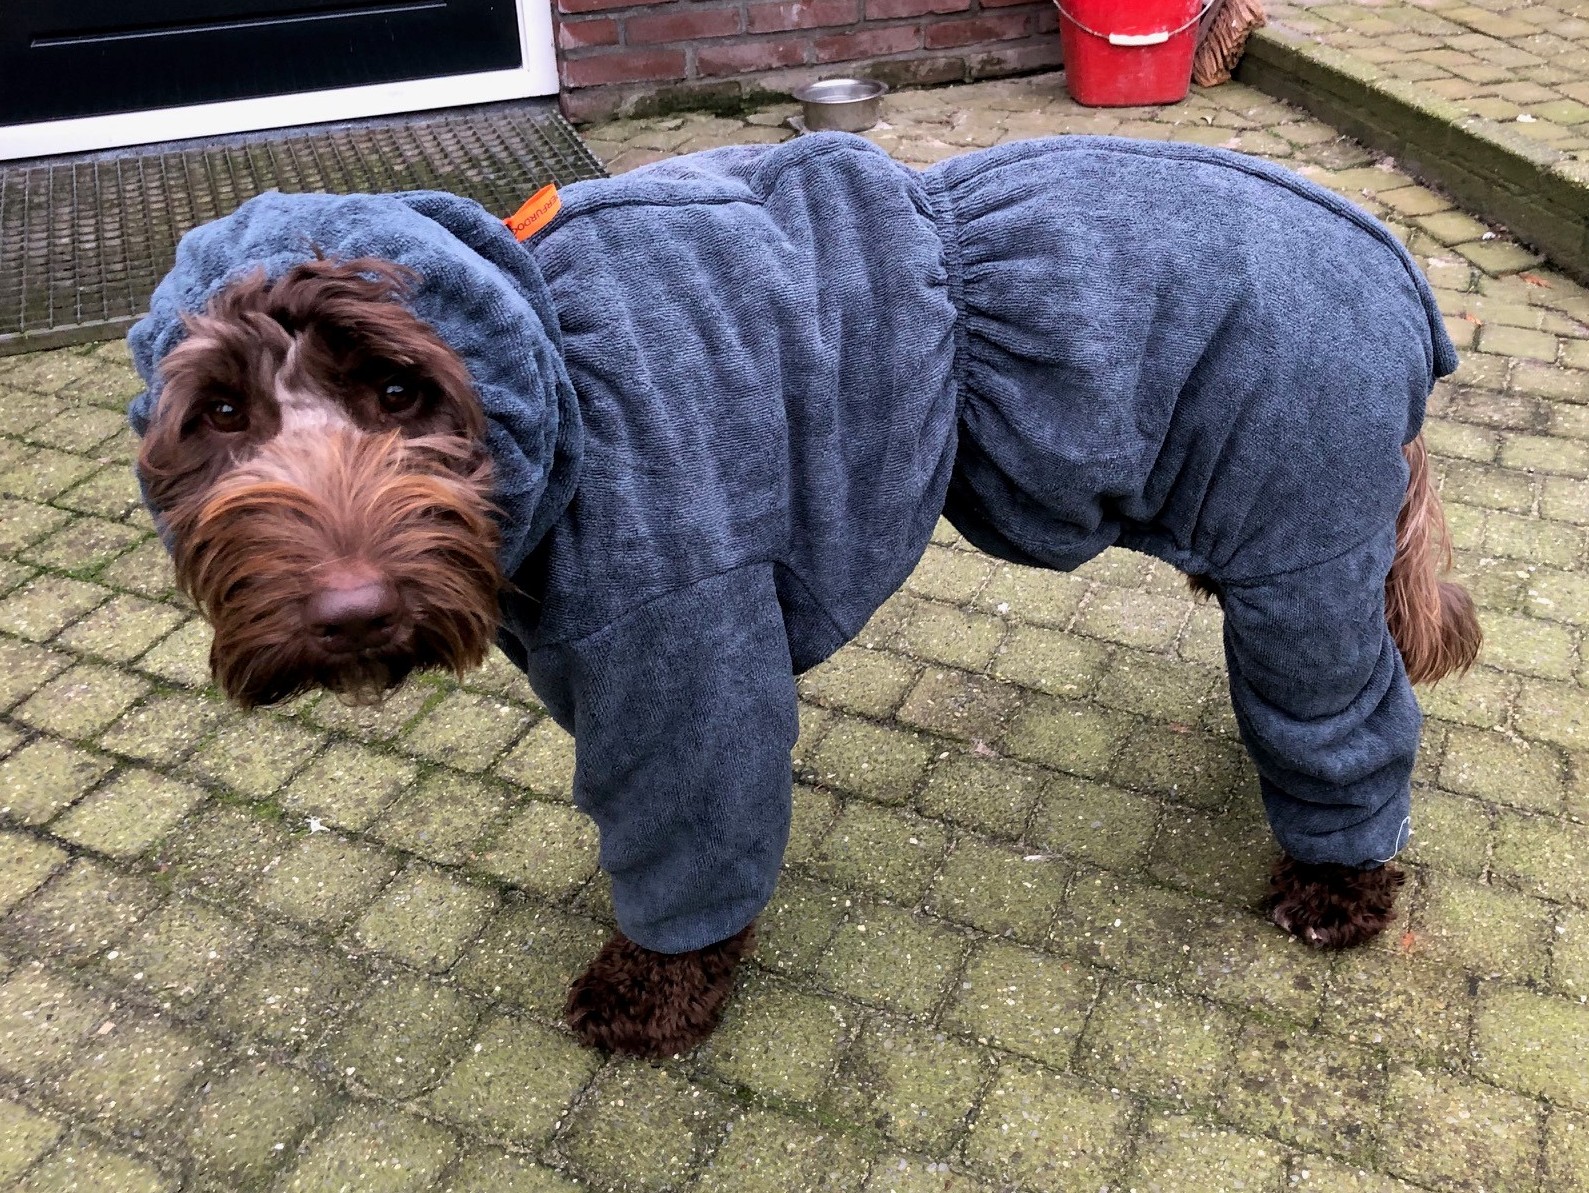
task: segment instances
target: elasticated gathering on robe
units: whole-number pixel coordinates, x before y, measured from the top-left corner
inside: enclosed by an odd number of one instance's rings
[[[911,172],[860,138],[828,134],[698,154],[563,190],[563,213],[522,247],[487,212],[452,196],[264,196],[188,237],[131,344],[150,389],[132,408],[140,431],[159,395],[155,365],[181,335],[176,312],[196,309],[230,277],[261,263],[274,274],[312,252],[393,257],[423,277],[412,305],[466,361],[480,391],[502,480],[503,566],[524,594],[505,597],[501,643],[576,745],[575,801],[597,820],[619,924],[637,943],[669,953],[703,946],[740,930],[770,899],[788,833],[797,675],[848,642],[916,565],[942,512],[975,544],[1008,560],[1068,570],[1118,543],[1216,579],[1221,592],[1233,701],[1279,843],[1299,859],[1373,866],[1403,846],[1420,715],[1383,617],[1383,587],[1407,476],[1400,449],[1418,430],[1432,382],[1456,363],[1426,283],[1391,233],[1342,200],[1277,167],[1202,147],[1079,137],[1016,143]]]

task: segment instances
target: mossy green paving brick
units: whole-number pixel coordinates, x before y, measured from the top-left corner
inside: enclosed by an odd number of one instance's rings
[[[238,897],[291,848],[292,838],[278,823],[235,807],[211,804],[182,833],[166,841],[158,861],[178,887],[207,897]]]
[[[1529,576],[1527,588],[1527,608],[1534,616],[1580,625],[1589,624],[1589,576],[1557,571],[1537,570]]]
[[[183,1141],[207,1187],[222,1190],[250,1187],[260,1182],[294,1155],[295,1146],[329,1104],[325,1087],[310,1074],[262,1061],[245,1061],[226,1072],[214,1074],[205,1082],[184,1126]]]
[[[1220,1115],[1254,1132],[1276,1136],[1311,1150],[1329,1152],[1351,1162],[1370,1163],[1375,1157],[1376,1135],[1386,1079],[1382,1054],[1317,1035],[1304,1028],[1286,1028],[1248,1022],[1236,1040],[1234,1069],[1219,1096]]]
[[[100,462],[43,447],[29,453],[24,463],[0,473],[0,496],[12,497],[41,502],[49,501],[101,469]]]
[[[735,1115],[726,1127],[725,1137],[692,1188],[713,1193],[785,1193],[796,1189],[804,1193],[843,1193],[861,1188],[869,1165],[867,1152],[861,1143],[837,1132],[764,1111],[753,1110]]]
[[[1476,666],[1464,676],[1450,677],[1433,687],[1419,692],[1419,700],[1426,716],[1481,729],[1495,729],[1503,726],[1517,693],[1518,681],[1505,673],[1483,666]]]
[[[543,1144],[600,1065],[599,1055],[578,1045],[569,1035],[526,1020],[495,1014],[485,1018],[473,1042],[425,1103],[432,1112],[471,1131],[529,1146]]]
[[[424,678],[412,679],[394,691],[387,693],[378,705],[353,705],[328,692],[306,710],[305,719],[316,725],[367,743],[385,742],[395,738],[414,721],[429,704],[440,699],[438,686]]]
[[[1181,659],[1121,648],[1114,653],[1107,672],[1099,684],[1096,697],[1102,705],[1185,726],[1198,724],[1207,715],[1210,703],[1226,701],[1223,678],[1212,669],[1188,664]]]
[[[154,599],[170,598],[175,590],[175,577],[168,554],[158,540],[149,540],[101,568],[97,577],[100,582]],[[200,631],[191,627],[186,627],[196,638]],[[156,648],[154,653],[162,656],[164,645]],[[204,632],[208,634],[208,627],[199,622]],[[81,489],[86,489],[93,485],[92,481]],[[150,669],[150,664],[145,662],[144,666]]]
[[[20,1193],[174,1193],[179,1186],[150,1164],[119,1153],[84,1136],[75,1135],[58,1146],[54,1153],[43,1160],[19,1187]]]
[[[20,705],[12,714],[19,720],[33,727],[71,739],[87,739],[102,730],[141,698],[148,689],[148,682],[125,672],[94,664],[79,664],[55,677]]]
[[[766,1097],[815,1104],[827,1089],[839,1054],[860,1025],[855,1012],[843,1003],[769,978],[758,977],[747,983],[729,1004],[721,1027],[700,1050],[709,1067],[727,1081]]]
[[[98,861],[78,859],[9,915],[0,928],[0,937],[16,944],[25,955],[53,958],[75,965],[85,964],[124,940],[131,927],[156,907],[161,899],[158,889],[141,875],[121,873]]]
[[[981,554],[934,545],[929,547],[905,583],[908,590],[921,597],[963,607],[969,605],[994,571],[993,561]]]
[[[1184,725],[1148,725],[1140,726],[1125,746],[1112,777],[1117,785],[1161,794],[1179,803],[1210,809],[1220,808],[1234,801],[1258,802],[1259,797],[1255,771],[1236,740],[1193,730]]]
[[[865,1193],[993,1193],[994,1186],[951,1170],[948,1163],[903,1156],[885,1156],[874,1161],[870,1177],[865,1186]]]
[[[250,896],[268,911],[316,931],[329,932],[341,926],[379,893],[400,867],[400,862],[379,848],[332,833],[309,833],[299,838],[292,849],[255,884]]]
[[[99,606],[113,595],[110,590],[98,585],[63,577],[45,576],[28,583],[0,601],[0,630],[34,642],[41,642],[53,637],[65,627]]]
[[[1508,435],[1502,444],[1500,462],[1505,467],[1529,471],[1555,473],[1582,478],[1589,474],[1589,444],[1555,439],[1541,436]]]
[[[150,1126],[174,1106],[186,1088],[206,1071],[216,1058],[213,1046],[191,1031],[121,1011],[96,1030],[89,1046],[54,1085],[53,1098],[74,1112],[75,1120],[129,1129]]]
[[[25,501],[0,499],[0,556],[13,557],[28,544],[44,537],[69,521],[70,515],[47,506]]]
[[[506,780],[543,796],[568,800],[572,798],[572,781],[574,766],[574,739],[549,718],[543,718],[497,763],[494,773]]]
[[[197,694],[172,693],[155,695],[124,714],[98,737],[100,748],[156,766],[170,766],[181,760],[210,732],[224,720],[238,715],[218,701]]]
[[[1270,1189],[1279,1186],[1285,1167],[1285,1151],[1273,1141],[1254,1137],[1228,1127],[1207,1123],[1185,1116],[1162,1114],[1150,1117],[1138,1145],[1127,1185],[1148,1190],[1186,1189],[1191,1190]]]
[[[1536,1102],[1456,1075],[1401,1066],[1391,1071],[1381,1134],[1381,1164],[1390,1171],[1412,1181],[1440,1188],[1501,1193],[1517,1193],[1535,1188],[1540,1149],[1540,1108]]]
[[[945,1018],[945,1025],[977,1040],[1060,1069],[1067,1068],[1101,985],[1095,971],[1076,961],[1001,942],[979,943],[966,968]]]
[[[1490,617],[1485,626],[1485,657],[1488,664],[1516,673],[1551,679],[1570,679],[1575,671],[1577,635],[1563,626],[1530,617]]]
[[[521,1154],[511,1153],[495,1147],[479,1147],[466,1152],[444,1186],[444,1193],[576,1193],[585,1187]]]
[[[796,741],[791,750],[791,760],[796,773],[811,773],[817,748],[831,727],[839,721],[839,717],[834,713],[809,703],[802,702],[797,705],[798,728]]]
[[[1469,969],[1481,976],[1501,976],[1520,980],[1544,977],[1552,918],[1551,909],[1540,901],[1501,886],[1469,882],[1452,877],[1433,876],[1421,896],[1415,934],[1417,948],[1436,961]]]
[[[889,653],[857,645],[844,648],[800,678],[799,691],[802,698],[864,716],[886,718],[897,708],[916,680],[921,667],[911,661]]]
[[[994,935],[1013,937],[1027,943],[1040,943],[1062,900],[1070,873],[1068,866],[1051,858],[995,845],[968,835],[961,837],[935,880],[927,905],[929,912]]]
[[[980,670],[986,667],[1004,638],[1007,626],[1000,618],[964,611],[931,601],[917,601],[912,603],[908,617],[898,633],[898,649],[913,657],[962,669]]]
[[[211,682],[209,661],[213,632],[206,622],[195,618],[172,633],[140,657],[135,664],[139,669],[176,686],[201,690]]]
[[[587,917],[533,903],[516,903],[496,918],[463,957],[453,974],[460,986],[472,993],[517,1008],[551,1022],[559,1021],[570,983],[585,969],[610,934],[606,927]]]
[[[264,1044],[291,1054],[311,1048],[337,1019],[357,1004],[367,983],[364,973],[346,958],[329,950],[278,943],[257,950],[253,963],[225,989],[211,1010],[220,1027],[243,1040]]]
[[[863,1003],[911,1014],[927,1014],[936,1006],[958,969],[967,947],[962,936],[936,921],[887,904],[860,902],[838,929],[818,968],[818,981]]]
[[[1498,803],[1544,811],[1560,811],[1565,767],[1560,752],[1552,746],[1520,740],[1514,735],[1479,731],[1459,726],[1451,731],[1439,775],[1441,785],[1449,790]]]
[[[390,883],[378,899],[366,910],[353,929],[354,938],[363,945],[429,972],[441,972],[451,967],[498,907],[494,893],[468,884],[436,868],[414,863]]]
[[[1190,605],[1188,600],[1170,598],[1104,585],[1093,590],[1076,623],[1076,629],[1093,637],[1145,650],[1166,650],[1172,644],[1185,622]]]
[[[1546,518],[1577,525],[1589,524],[1589,482],[1557,476],[1546,476],[1541,484],[1540,512]]]
[[[1205,896],[1245,906],[1254,907],[1267,895],[1269,867],[1279,852],[1257,808],[1238,800],[1229,811],[1217,815],[1168,806],[1163,814],[1150,858],[1148,874],[1161,881]]]
[[[1589,1188],[1589,1117],[1564,1110],[1553,1110],[1547,1123],[1544,1168],[1545,1187],[1565,1193],[1585,1193]]]
[[[967,826],[1000,838],[1013,839],[1021,835],[1046,780],[1043,772],[1009,760],[992,760],[969,753],[952,753],[934,768],[920,794],[917,805],[924,814],[955,824]]]
[[[1330,964],[1327,956],[1278,930],[1266,917],[1223,909],[1209,917],[1191,938],[1187,964],[1178,985],[1240,1011],[1256,1008],[1298,1023],[1313,1023],[1322,1000]]]
[[[1058,775],[1045,784],[1025,838],[1042,849],[1101,866],[1127,870],[1139,867],[1150,845],[1160,808],[1157,800],[1069,775]]]
[[[398,1100],[423,1094],[437,1084],[473,1034],[480,1012],[472,1000],[452,984],[399,972],[381,978],[355,1013],[329,1035],[321,1048],[342,1074],[382,1096]]]
[[[605,1071],[584,1100],[559,1145],[578,1170],[600,1181],[639,1191],[676,1188],[695,1165],[697,1155],[716,1133],[724,1111],[716,1099],[666,1069],[630,1062]]]
[[[269,798],[325,743],[324,735],[290,721],[255,715],[225,724],[187,763],[187,769],[199,777],[255,799]]]
[[[1292,1157],[1291,1174],[1286,1188],[1299,1190],[1305,1193],[1419,1193],[1419,1188],[1401,1180],[1340,1162],[1321,1155],[1309,1154]]]
[[[299,773],[277,796],[280,805],[291,813],[305,816],[314,814],[330,825],[352,831],[363,830],[413,782],[418,769],[412,761],[387,755],[355,743],[334,742]]]
[[[989,670],[997,677],[1056,697],[1081,698],[1091,694],[1106,669],[1112,648],[1094,640],[1046,628],[1017,624],[993,660]]]
[[[1137,977],[1167,981],[1182,969],[1189,954],[1191,937],[1218,906],[1173,890],[1150,886],[1108,872],[1083,870],[1074,878],[1065,904],[1055,922],[1052,936],[1053,946],[1065,954]]]
[[[418,1117],[375,1103],[355,1103],[327,1128],[306,1143],[306,1154],[277,1187],[284,1193],[317,1193],[334,1190],[363,1193],[416,1193],[431,1186],[453,1161],[459,1149],[455,1133]]]
[[[1581,685],[1553,683],[1537,680],[1525,680],[1521,683],[1517,702],[1516,725],[1525,736],[1571,749],[1582,750],[1589,746],[1589,689]]]
[[[12,1102],[0,1100],[0,1181],[17,1181],[26,1170],[55,1143],[65,1129],[61,1123],[54,1119]]]
[[[25,562],[59,571],[89,574],[118,556],[145,537],[144,531],[137,527],[84,515],[48,538],[20,552],[18,557]]]
[[[791,823],[784,858],[785,866],[801,865],[812,860],[823,838],[837,817],[839,802],[832,793],[797,782],[793,787],[791,794]]]
[[[1229,1073],[1234,1022],[1226,1012],[1202,1001],[1181,996],[1167,988],[1117,978],[1106,985],[1090,1017],[1078,1054],[1079,1068],[1097,1080],[1157,1098],[1189,1104],[1210,1102]]]
[[[1066,1075],[1055,1074],[1027,1064],[1011,1062],[1004,1065],[984,1099],[964,1147],[967,1160],[976,1167],[1014,1179],[1024,1188],[1051,1193],[1112,1187],[1124,1163],[1133,1104],[1119,1094]]]
[[[87,617],[64,630],[59,637],[59,643],[71,649],[121,663],[131,662],[186,619],[186,614],[168,605],[151,602],[135,596],[122,594],[113,597]]]
[[[1059,629],[1066,628],[1074,617],[1084,597],[1091,588],[1091,582],[1083,576],[1001,563],[996,566],[992,576],[974,601],[977,608],[1022,622]]]
[[[1589,902],[1589,827],[1553,817],[1529,816],[1507,811],[1499,815],[1492,863],[1496,873],[1534,895],[1547,899]]]
[[[597,870],[599,840],[595,824],[585,813],[566,805],[529,800],[508,820],[478,857],[479,868],[534,895],[550,900],[564,897],[589,880]]]
[[[35,1084],[83,1050],[90,1035],[109,1019],[112,1012],[112,1003],[85,988],[32,964],[20,966],[0,986],[0,1070],[17,1080]]]
[[[54,500],[54,505],[120,522],[142,507],[135,474],[132,469],[107,468],[58,495]],[[164,555],[164,549],[156,542],[149,545]]]
[[[0,834],[0,915],[4,914],[43,884],[69,858],[65,851],[54,845],[20,833],[4,832]]]
[[[881,896],[909,906],[918,903],[943,859],[947,846],[947,835],[941,825],[896,809],[888,809],[860,801],[846,803],[818,846],[807,869],[818,879]]]
[[[151,995],[162,1004],[193,1005],[203,1003],[226,978],[245,963],[257,934],[251,924],[237,915],[182,896],[171,896],[155,911],[142,919],[118,946],[105,952],[98,969],[113,981]]]
[[[915,788],[933,753],[931,745],[919,735],[842,717],[826,732],[808,766],[810,773],[819,781],[877,802],[891,804],[905,803]]]
[[[909,694],[897,715],[898,721],[945,737],[965,741],[997,740],[1021,701],[1021,689],[995,680],[958,671],[947,671],[929,668]]]
[[[1509,577],[1501,568],[1511,567],[1511,578],[1524,579],[1517,576],[1516,561],[1535,567],[1543,564],[1571,568],[1584,553],[1585,533],[1577,527],[1492,510],[1485,518],[1482,536],[1482,551],[1502,558],[1498,561],[1476,572],[1466,564],[1458,572],[1480,604],[1509,609],[1513,605],[1503,597]]]
[[[513,743],[531,723],[532,717],[524,708],[488,696],[459,691],[449,694],[406,734],[403,741],[406,748],[423,757],[468,771],[481,771]]]
[[[772,897],[756,922],[756,949],[753,960],[773,972],[789,975],[805,975],[816,965],[852,900],[842,889],[806,881],[786,873],[781,877]]]
[[[1589,1109],[1589,1004],[1507,987],[1494,987],[1483,992],[1474,1021],[1475,1072],[1502,1086],[1524,1094],[1542,1096],[1580,1110]]]
[[[0,763],[0,813],[15,821],[31,825],[41,824],[80,798],[113,768],[110,760],[51,738],[37,738]]]
[[[207,797],[203,791],[187,783],[165,777],[153,771],[127,770],[56,818],[50,829],[58,836],[110,857],[127,859],[140,855],[169,833]]]
[[[445,771],[434,771],[423,778],[388,808],[369,832],[384,843],[444,865],[458,865],[473,858],[483,837],[499,823],[509,806],[509,794],[499,786]]]
[[[1108,713],[1090,704],[1038,696],[1027,703],[1011,724],[1003,740],[1003,748],[1016,757],[1089,778],[1107,779],[1118,754],[1135,726],[1135,719],[1122,714]]]
[[[1464,797],[1449,795],[1430,787],[1414,791],[1412,836],[1405,856],[1406,860],[1461,878],[1477,879],[1485,866],[1492,837],[1491,813],[1484,805]]]
[[[950,1039],[941,1033],[907,1022],[874,1015],[847,1056],[823,1103],[823,1111],[851,1122],[875,1124],[892,1141],[911,1150],[944,1155],[966,1126],[980,1093],[994,1072],[995,1064],[992,1052]]]

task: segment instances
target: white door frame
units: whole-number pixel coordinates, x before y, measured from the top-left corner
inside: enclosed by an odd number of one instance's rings
[[[0,127],[0,161],[130,146],[158,142],[556,94],[558,79],[549,0],[516,0],[523,66],[517,69],[399,82]]]

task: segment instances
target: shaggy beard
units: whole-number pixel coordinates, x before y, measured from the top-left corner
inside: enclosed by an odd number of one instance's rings
[[[453,471],[468,446],[360,435],[335,437],[315,473],[314,488],[270,476],[269,459],[226,479],[199,501],[173,514],[171,528],[179,581],[215,628],[210,668],[227,697],[246,707],[275,703],[314,689],[329,689],[351,703],[373,703],[416,671],[439,669],[461,675],[482,663],[495,634],[501,577],[496,564],[497,531],[485,498],[487,465],[477,460],[464,476]],[[323,568],[353,562],[369,566],[395,588],[406,612],[392,640],[376,650],[352,655],[330,655],[305,632],[302,611]]]

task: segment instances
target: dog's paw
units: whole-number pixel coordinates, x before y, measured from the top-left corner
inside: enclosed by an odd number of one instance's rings
[[[1400,869],[1389,864],[1369,871],[1331,863],[1303,863],[1284,854],[1276,863],[1270,878],[1269,916],[1277,926],[1318,948],[1347,948],[1374,938],[1394,919],[1394,900],[1406,877]]]
[[[734,968],[754,947],[754,923],[732,937],[702,949],[680,954],[663,954],[643,948],[620,933],[607,942],[586,971],[572,984],[565,1007],[565,1021],[583,1043],[613,1052],[657,1059],[688,1051],[711,1034],[734,987]]]

